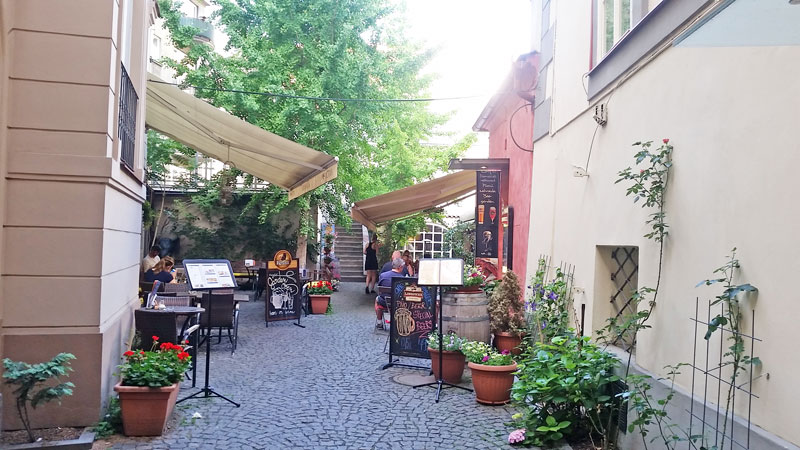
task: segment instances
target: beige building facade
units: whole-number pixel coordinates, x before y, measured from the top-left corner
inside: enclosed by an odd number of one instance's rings
[[[706,320],[705,302],[720,294],[723,288],[695,286],[702,280],[719,276],[711,272],[724,264],[733,247],[742,266],[735,281],[756,285],[759,294],[743,299],[743,332],[759,337],[754,352],[764,363],[754,369],[752,385],[747,372],[740,381],[755,394],[750,410],[745,396],[736,401],[737,428],[753,422],[751,449],[796,448],[800,441],[796,406],[800,401],[797,385],[800,362],[793,340],[800,304],[795,297],[800,238],[796,232],[800,205],[794,198],[800,186],[796,172],[800,162],[798,120],[800,116],[800,6],[783,0],[736,1],[666,0],[660,2],[628,0],[540,0],[534,4],[542,24],[540,81],[535,119],[528,274],[534,273],[539,254],[575,265],[575,307],[585,306],[586,333],[599,329],[621,307],[610,300],[620,285],[611,280],[628,252],[638,267],[626,289],[655,286],[659,259],[659,244],[642,236],[650,231],[645,222],[652,211],[626,195],[626,183],[615,184],[619,171],[635,164],[633,142],[653,140],[656,147],[667,137],[674,146],[673,163],[664,205],[670,233],[665,243],[660,294],[648,329],[640,333],[635,350],[637,369],[660,377],[668,374],[664,366],[692,361],[694,349],[705,356],[704,326],[694,335],[695,300],[700,299],[702,320]],[[685,368],[677,380],[680,394],[672,414],[688,429],[688,393],[692,387],[691,369]],[[641,448],[640,436],[623,436],[622,449]],[[716,381],[706,395],[712,404],[717,402]],[[710,344],[719,352],[719,332]],[[617,13],[602,14],[610,6]]]
[[[70,380],[75,384],[74,395],[55,405],[34,410],[31,417],[36,426],[78,426],[96,422],[115,382],[113,374],[128,341],[133,323],[133,308],[138,306],[137,286],[141,249],[141,205],[144,200],[145,110],[148,30],[158,15],[154,0],[0,0],[0,163],[0,355],[30,363],[44,361],[62,351],[76,355]],[[19,428],[11,393],[3,390],[3,428]]]

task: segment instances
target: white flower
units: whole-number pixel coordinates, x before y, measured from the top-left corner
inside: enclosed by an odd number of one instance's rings
[[[202,416],[199,412],[195,412],[192,416],[192,419],[201,419],[202,417]]]

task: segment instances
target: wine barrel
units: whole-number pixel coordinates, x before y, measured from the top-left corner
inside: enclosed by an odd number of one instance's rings
[[[443,325],[443,330],[445,334],[451,331],[462,337],[475,341],[490,342],[490,322],[488,312],[488,299],[485,293],[480,290],[473,292],[467,292],[451,291],[444,293],[442,297]]]

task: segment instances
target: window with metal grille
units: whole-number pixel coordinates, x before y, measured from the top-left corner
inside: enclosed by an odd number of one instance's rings
[[[118,133],[120,141],[120,146],[121,162],[132,171],[134,167],[135,147],[136,114],[138,101],[138,96],[123,64],[121,66],[120,97],[119,110]]]

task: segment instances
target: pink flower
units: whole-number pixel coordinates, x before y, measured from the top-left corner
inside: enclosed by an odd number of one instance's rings
[[[662,141],[664,144],[668,144],[669,143],[669,139],[667,138],[663,139]]]
[[[486,355],[482,358],[482,362],[487,362],[489,360],[489,356],[488,354]]]
[[[510,354],[510,351],[507,349],[506,349],[502,351],[502,355],[506,355]]]
[[[524,429],[518,429],[511,432],[508,437],[508,441],[511,445],[512,444],[523,442],[525,438],[525,434],[526,430]]]

